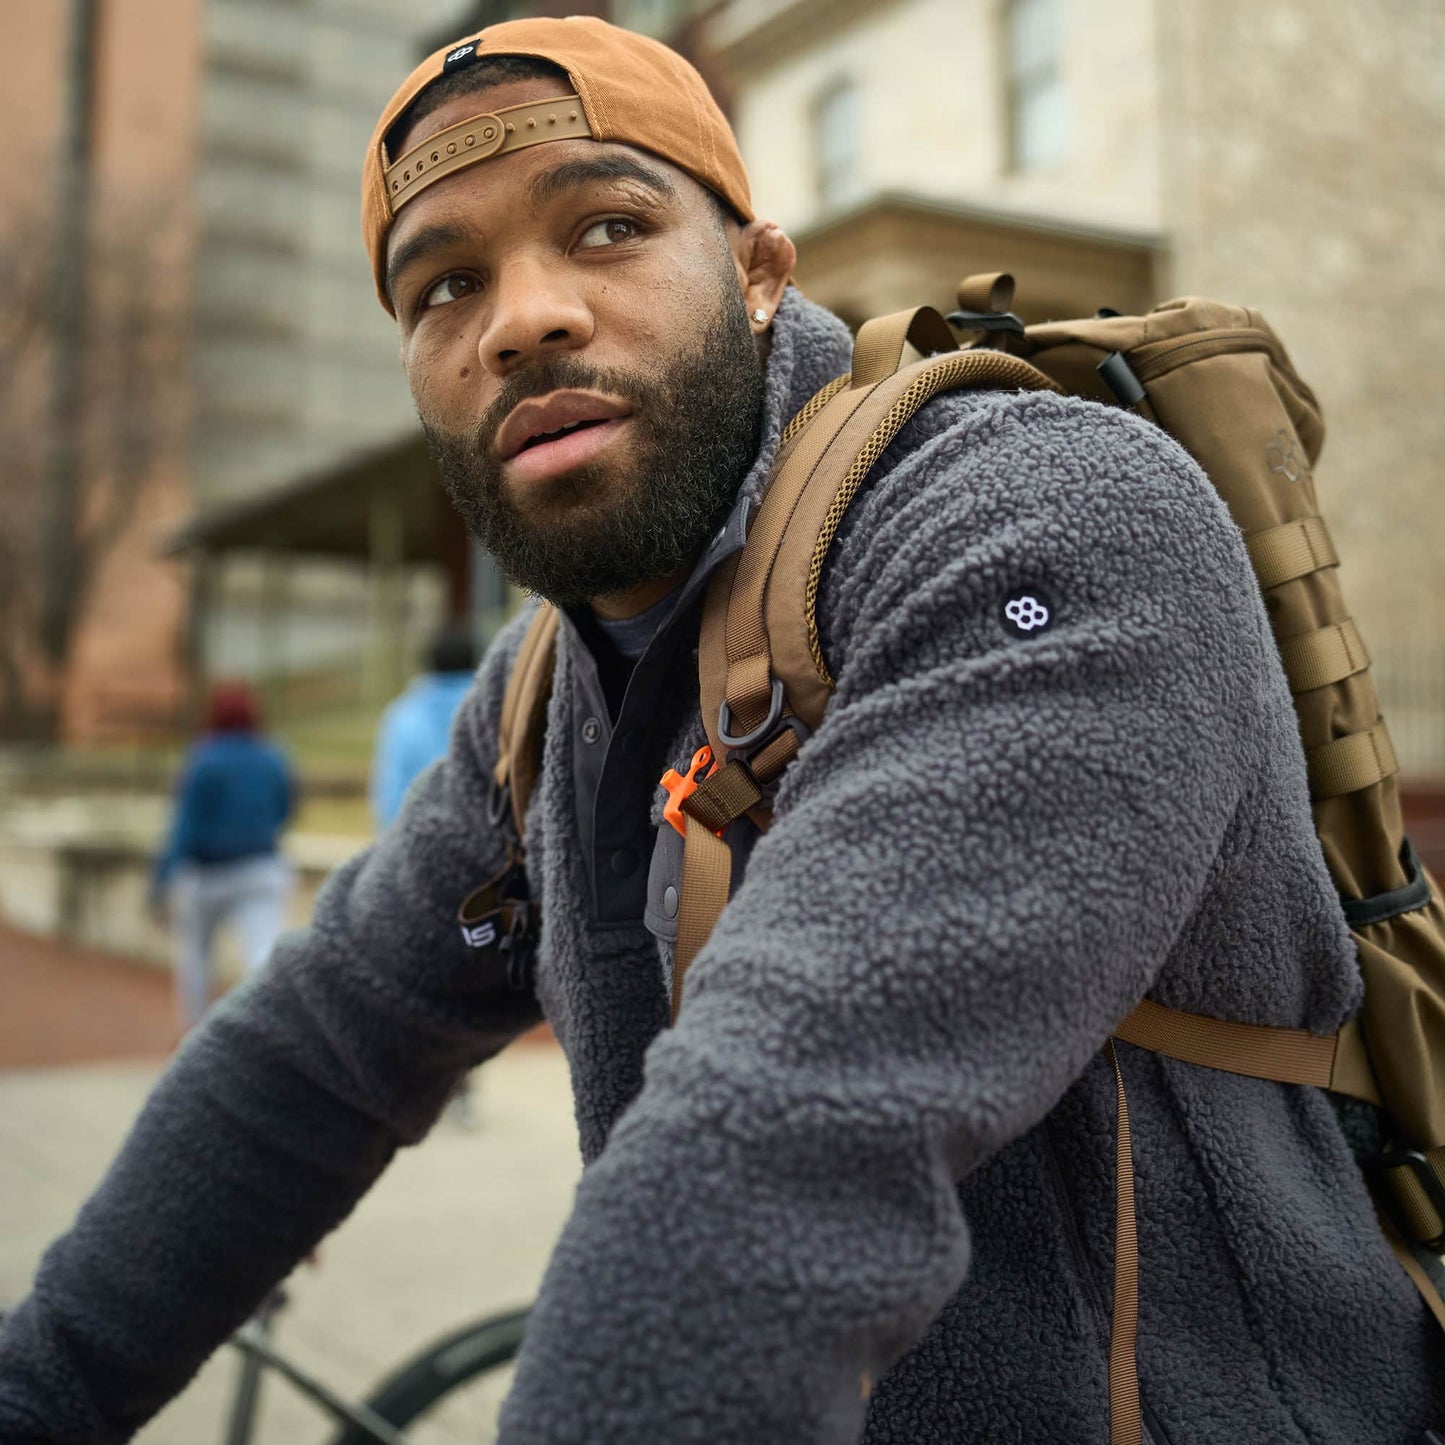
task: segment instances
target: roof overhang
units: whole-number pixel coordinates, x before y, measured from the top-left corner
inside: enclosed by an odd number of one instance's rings
[[[852,322],[924,302],[946,311],[954,308],[956,283],[967,274],[1007,270],[1017,279],[1017,311],[1028,322],[1091,314],[1103,305],[1131,315],[1155,304],[1166,240],[1161,235],[958,203],[948,203],[899,192],[878,193],[793,237],[799,250],[795,276],[804,293]]]
[[[169,555],[193,549],[208,552],[266,551],[363,558],[372,553],[378,514],[383,508],[400,532],[400,561],[417,562],[441,560],[448,555],[447,533],[462,525],[451,508],[421,436],[413,433],[355,454],[262,493],[212,505],[198,513],[171,534],[162,547]]]

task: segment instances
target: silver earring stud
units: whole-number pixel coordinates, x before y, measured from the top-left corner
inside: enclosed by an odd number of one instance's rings
[[[762,308],[757,308],[752,313],[752,318],[755,323],[762,324],[768,321],[768,314],[766,310]]]

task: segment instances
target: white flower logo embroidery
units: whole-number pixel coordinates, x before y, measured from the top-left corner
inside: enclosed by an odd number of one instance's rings
[[[1047,606],[1031,595],[1024,594],[1011,600],[1006,605],[1004,611],[1007,618],[1022,631],[1031,632],[1047,625],[1050,619],[1050,612]]]

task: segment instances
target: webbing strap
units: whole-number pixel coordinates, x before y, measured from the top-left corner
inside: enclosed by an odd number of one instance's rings
[[[1353,621],[1348,619],[1340,623],[1280,641],[1278,647],[1292,693],[1299,694],[1334,684],[1367,669],[1371,660]]]
[[[1110,1343],[1110,1445],[1141,1445],[1142,1429],[1136,1352],[1137,1342],[1139,1286],[1139,1264],[1131,1138],[1125,1086],[1117,1053],[1112,1038],[1105,1047],[1116,1078],[1116,1199],[1114,1257],[1114,1293]]]
[[[675,1023],[680,1009],[686,972],[710,935],[728,900],[731,878],[731,851],[725,842],[693,817],[687,816],[685,826],[684,858],[678,932],[674,953],[671,1005],[671,1020]]]
[[[1323,519],[1318,516],[1312,516],[1264,530],[1246,539],[1246,548],[1261,588],[1266,591],[1323,568],[1338,565],[1339,559]]]
[[[540,769],[546,712],[551,693],[559,616],[556,608],[544,603],[538,610],[523,639],[509,677],[499,718],[497,759],[494,768],[494,780],[508,795],[518,842],[522,841],[525,813]]]
[[[1398,772],[1398,762],[1385,724],[1382,720],[1366,731],[1347,735],[1308,750],[1306,756],[1310,792],[1312,799],[1319,800],[1356,792],[1380,782]]]
[[[763,793],[749,768],[734,758],[728,764],[703,781],[681,804],[683,812],[715,834],[763,800]]]
[[[1336,1036],[1320,1036],[1305,1031],[1239,1023],[1170,1009],[1146,998],[1114,1030],[1116,1038],[1177,1060],[1258,1078],[1329,1087],[1336,1044]]]
[[[1391,1168],[1381,1171],[1382,1182],[1388,1187],[1410,1237],[1421,1242],[1435,1241],[1445,1234],[1445,1219],[1414,1170],[1407,1168]],[[1441,1186],[1445,1188],[1445,1144],[1424,1152],[1425,1164],[1433,1173]]]
[[[1445,1330],[1445,1301],[1413,1251],[1404,1240],[1387,1207],[1380,1199],[1376,1198],[1376,1211],[1380,1226],[1395,1256],[1421,1296],[1424,1303],[1441,1328]]]
[[[853,354],[851,387],[861,389],[883,380],[897,372],[902,364],[906,345],[911,344],[926,356],[931,353],[957,351],[957,339],[939,312],[928,306],[920,306],[869,320],[858,331]]]

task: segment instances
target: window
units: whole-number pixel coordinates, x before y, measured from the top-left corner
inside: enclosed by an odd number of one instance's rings
[[[1005,48],[1008,77],[1010,162],[1013,169],[1024,171],[1045,168],[1061,160],[1067,153],[1070,117],[1062,66],[1063,17],[1061,0],[1007,0]]]
[[[818,199],[826,210],[838,209],[856,196],[860,188],[861,96],[857,84],[850,80],[836,81],[820,94],[815,108],[815,154]]]

